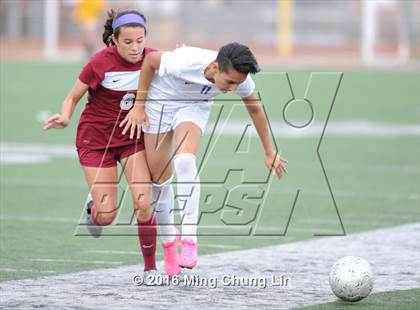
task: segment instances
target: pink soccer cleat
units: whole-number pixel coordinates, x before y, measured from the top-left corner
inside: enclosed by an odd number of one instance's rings
[[[179,260],[179,265],[181,266],[179,267],[192,269],[193,268],[197,265],[198,257],[198,243],[197,243],[190,239],[183,239],[181,242],[181,256]]]
[[[164,262],[165,270],[169,277],[170,277],[181,274],[181,270],[179,266],[178,247],[179,236],[179,232],[178,230],[174,241],[170,242],[166,242],[162,243],[164,255]]]

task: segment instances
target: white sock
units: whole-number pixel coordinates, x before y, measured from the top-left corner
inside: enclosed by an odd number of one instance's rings
[[[177,178],[177,192],[179,208],[184,210],[181,212],[182,224],[182,239],[190,239],[197,243],[197,229],[198,213],[200,194],[200,180],[197,174],[196,161],[195,155],[187,153],[183,153],[175,156],[174,161],[174,166]]]
[[[176,229],[174,225],[174,194],[172,184],[172,177],[161,184],[152,183],[152,207],[154,207],[155,214],[157,223],[157,227],[160,238],[162,242],[171,242],[175,240],[176,233]]]

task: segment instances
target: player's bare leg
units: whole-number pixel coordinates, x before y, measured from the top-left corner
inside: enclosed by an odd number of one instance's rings
[[[102,230],[100,226],[108,225],[112,223],[116,215],[117,203],[117,167],[102,168],[82,166],[90,192],[88,199],[91,197],[92,201],[87,201],[87,209],[89,220],[88,224],[88,229],[92,235],[96,237],[100,236]]]
[[[174,165],[177,178],[177,191],[179,208],[183,210],[181,214],[182,220],[182,237],[181,241],[182,247],[180,259],[180,267],[191,268],[196,266],[198,258],[197,227],[198,223],[198,214],[200,194],[200,180],[197,172],[196,161],[196,155],[202,134],[201,130],[194,122],[182,122],[175,128],[175,137],[177,154],[174,159]]]
[[[171,178],[173,173],[170,161],[171,160],[173,139],[173,132],[162,133],[156,134],[144,133],[144,140],[146,151],[146,157],[148,166],[150,170],[152,182],[156,184],[160,184]]]
[[[146,155],[144,151],[138,152],[128,157],[121,160],[121,164],[127,181],[129,185],[131,196],[132,196],[133,206],[136,213],[137,220],[142,222],[151,220],[154,212],[150,206],[150,196],[151,188],[150,190],[151,180],[146,160]]]
[[[121,165],[123,168],[132,198],[134,211],[136,216],[138,227],[138,235],[141,249],[144,259],[144,271],[148,272],[156,269],[156,261],[155,257],[156,249],[156,223],[150,201],[151,185],[150,187],[151,181],[149,171],[146,160],[145,152],[141,151],[121,160]]]

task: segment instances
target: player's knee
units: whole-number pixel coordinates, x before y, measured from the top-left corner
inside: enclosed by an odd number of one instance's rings
[[[136,212],[147,212],[151,208],[150,203],[149,201],[144,200],[140,200],[135,202],[134,203],[134,208]]]
[[[149,220],[153,214],[153,211],[150,209],[137,209],[139,210],[135,210],[137,221],[138,223],[143,222],[145,222]]]
[[[172,177],[173,173],[171,166],[172,165],[168,165],[164,170],[158,169],[152,170],[151,173],[151,178],[153,183],[157,184],[161,184]]]
[[[153,174],[153,172],[151,176],[152,178],[152,182],[159,185],[163,184],[167,182],[167,180],[171,179],[172,175],[173,175],[172,170],[173,169],[168,169],[163,172],[164,173],[159,173]]]
[[[174,164],[177,175],[178,176],[182,175],[194,177],[197,171],[196,166],[196,159],[195,155],[188,153],[182,153],[177,155],[176,155],[174,159]]]
[[[117,212],[98,212],[95,221],[95,223],[100,226],[106,226],[112,224],[113,220],[115,219],[116,213]]]
[[[116,216],[117,212],[117,207],[116,203],[115,203],[110,200],[105,200],[100,203],[99,204],[95,203],[96,215],[95,221],[96,225],[103,226],[111,225]]]

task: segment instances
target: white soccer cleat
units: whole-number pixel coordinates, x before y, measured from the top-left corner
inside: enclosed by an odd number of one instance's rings
[[[96,216],[96,211],[94,207],[93,199],[91,195],[91,193],[89,193],[86,200],[86,222],[87,228],[89,232],[93,237],[97,238],[101,236],[102,231],[102,227],[94,224],[94,219]]]
[[[161,275],[157,270],[153,269],[145,271],[144,270],[143,277],[144,281],[143,284],[147,286],[152,286],[157,285],[156,282],[157,279],[156,278],[160,275],[161,277]]]

